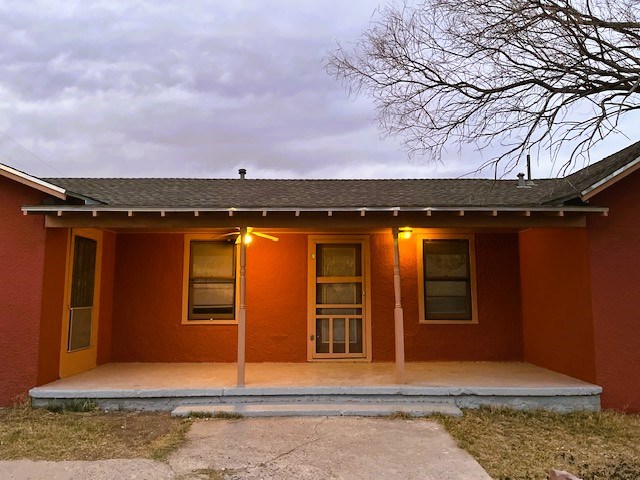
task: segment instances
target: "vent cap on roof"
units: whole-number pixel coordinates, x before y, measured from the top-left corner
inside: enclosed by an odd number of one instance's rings
[[[247,172],[246,169],[242,168],[238,170],[239,176],[240,174],[240,179],[245,179],[245,176]]]
[[[527,185],[527,183],[525,180],[525,175],[524,173],[520,173],[517,175],[518,179],[518,183],[517,188],[531,188],[531,186],[529,185]]]

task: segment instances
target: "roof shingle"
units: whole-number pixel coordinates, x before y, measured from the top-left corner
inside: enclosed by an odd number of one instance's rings
[[[536,180],[533,188],[517,188],[516,180],[464,179],[341,180],[215,179],[155,178],[50,178],[45,180],[69,191],[112,207],[241,208],[325,208],[329,209],[369,207],[373,208],[412,207],[494,207],[561,206],[568,200],[579,198],[580,192],[609,175],[640,156],[640,141],[621,151],[564,178]]]

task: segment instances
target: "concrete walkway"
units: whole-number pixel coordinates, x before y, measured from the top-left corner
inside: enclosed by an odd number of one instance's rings
[[[227,480],[254,479],[302,480],[307,479],[364,479],[485,480],[491,479],[475,460],[456,446],[453,440],[439,424],[425,420],[392,420],[383,418],[327,417],[300,418],[259,418],[232,420],[202,420],[194,423],[183,446],[171,455],[167,463],[144,460],[115,460],[96,462],[0,462],[0,479],[44,479],[48,480],[97,479],[161,479],[182,480],[205,479]]]

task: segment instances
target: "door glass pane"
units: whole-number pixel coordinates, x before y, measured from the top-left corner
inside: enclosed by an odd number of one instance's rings
[[[362,328],[362,318],[350,318],[349,321],[349,353],[363,353]]]
[[[219,277],[234,278],[234,244],[223,242],[213,242],[191,241],[191,277],[208,278]]]
[[[333,321],[333,353],[346,353],[345,338],[345,318],[334,318]]]
[[[316,353],[329,353],[329,319],[316,319]]]
[[[359,281],[358,283],[333,283],[317,284],[316,301],[317,304],[345,304],[349,305],[361,303],[362,295],[362,285]]]
[[[91,328],[93,307],[82,307],[80,308],[72,308],[70,312],[68,351],[70,352],[81,349],[91,347]]]
[[[361,257],[361,246],[358,244],[349,245],[327,244],[318,244],[316,248],[316,273],[318,277],[335,276],[362,276]]]
[[[362,315],[362,308],[316,308],[316,315]]]
[[[72,276],[70,304],[71,308],[80,307],[89,307],[93,306],[97,243],[95,240],[79,236],[75,236],[74,245],[74,252]]]

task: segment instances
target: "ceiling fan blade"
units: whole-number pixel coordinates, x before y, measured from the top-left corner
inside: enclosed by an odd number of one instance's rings
[[[254,235],[268,239],[275,242],[279,241],[279,238],[274,236],[259,232],[253,232],[253,236]]]
[[[218,240],[225,239],[225,237],[229,237],[235,235],[239,235],[236,233],[231,232],[233,233],[220,234],[214,237],[213,238],[213,239]]]

